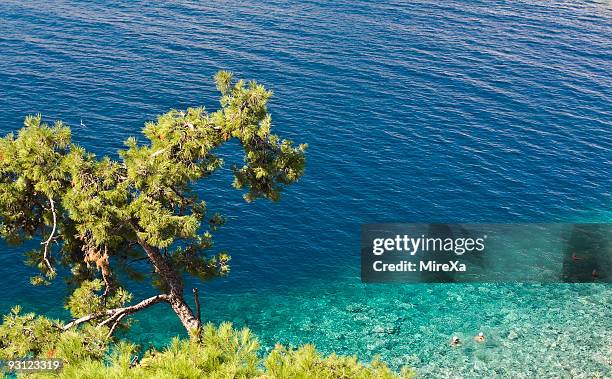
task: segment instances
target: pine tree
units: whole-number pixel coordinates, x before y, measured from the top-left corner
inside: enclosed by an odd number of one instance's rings
[[[195,184],[207,178],[222,166],[222,159],[216,154],[217,148],[231,140],[238,141],[244,152],[244,167],[233,167],[235,188],[245,190],[244,199],[249,202],[262,197],[277,202],[284,187],[297,181],[304,172],[306,145],[294,146],[292,142],[271,133],[271,117],[266,105],[272,93],[256,82],[234,81],[230,72],[221,71],[214,77],[221,96],[219,109],[209,114],[203,107],[171,111],[146,124],[143,131],[146,143],[140,144],[135,137],[128,139],[118,159],[99,158],[72,142],[70,129],[59,121],[51,126],[43,123],[40,116],[25,118],[25,125],[16,136],[11,134],[0,140],[0,234],[9,243],[19,244],[32,239],[41,239],[40,247],[27,253],[27,261],[42,272],[31,280],[35,284],[49,283],[56,277],[59,266],[68,267],[74,290],[66,303],[75,318],[61,327],[66,331],[81,325],[104,326],[110,335],[130,315],[159,303],[168,303],[189,333],[202,329],[198,311],[194,312],[185,300],[184,275],[190,275],[205,281],[229,273],[229,256],[223,252],[211,253],[213,232],[225,222],[219,214],[209,215],[205,204],[193,189]],[[160,292],[156,295],[133,303],[117,272],[127,268],[127,262],[146,259],[152,267],[151,283]]]

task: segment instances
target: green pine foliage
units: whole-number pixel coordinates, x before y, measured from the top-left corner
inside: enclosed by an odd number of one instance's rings
[[[124,305],[131,300],[132,296],[130,293],[120,288],[111,296],[105,298],[97,294],[103,288],[103,282],[98,279],[90,281],[84,281],[68,298],[65,306],[75,318],[82,317],[94,313],[101,312],[107,308],[116,308]]]
[[[236,330],[228,322],[216,327],[211,324],[204,325],[194,338],[183,340],[176,337],[163,351],[151,350],[140,352],[137,346],[125,341],[116,342],[105,337],[107,329],[89,325],[81,329],[62,331],[62,322],[31,314],[22,315],[20,309],[15,307],[0,326],[0,359],[12,359],[25,357],[46,359],[50,358],[61,359],[64,363],[63,369],[57,372],[40,372],[27,376],[33,378],[62,378],[66,379],[89,378],[209,378],[308,379],[312,378],[333,379],[360,379],[375,378],[379,379],[414,378],[414,371],[404,368],[398,375],[377,359],[368,365],[361,364],[356,358],[336,355],[323,356],[310,344],[296,350],[277,345],[267,356],[262,357],[259,343],[248,329]]]
[[[60,122],[52,126],[43,123],[40,115],[26,118],[24,127],[16,136],[11,134],[0,140],[0,194],[1,236],[10,242],[17,243],[39,236],[46,238],[53,230],[53,212],[58,219],[53,241],[59,248],[59,255],[48,258],[51,262],[69,265],[79,280],[91,278],[91,270],[112,264],[113,258],[138,255],[132,248],[138,236],[158,249],[172,249],[170,255],[179,266],[202,278],[222,275],[228,271],[227,254],[213,254],[213,259],[204,257],[203,251],[212,247],[212,233],[225,222],[218,214],[207,215],[207,206],[192,190],[192,184],[209,176],[222,166],[223,161],[216,153],[216,149],[230,139],[238,140],[244,151],[244,167],[233,167],[235,188],[246,190],[244,196],[247,201],[263,198],[278,200],[283,187],[297,181],[304,171],[306,144],[294,146],[292,142],[271,133],[271,117],[266,107],[272,93],[256,82],[232,81],[231,73],[221,72],[216,76],[217,86],[221,90],[220,109],[209,114],[203,107],[171,111],[146,124],[143,131],[146,143],[140,144],[136,138],[129,138],[120,154],[121,159],[98,158],[72,142],[70,129]],[[30,262],[39,266],[49,280],[56,272],[44,263],[43,246],[30,254]]]
[[[220,94],[220,108],[212,113],[201,107],[170,111],[145,124],[142,138],[128,137],[118,159],[95,156],[72,141],[70,128],[60,122],[50,125],[43,122],[40,115],[27,117],[20,132],[0,138],[0,237],[16,245],[32,239],[41,241],[40,246],[26,254],[26,262],[40,269],[40,274],[31,279],[32,284],[50,284],[57,274],[57,266],[64,266],[71,273],[67,279],[74,291],[68,307],[95,300],[84,309],[73,313],[75,317],[83,316],[85,311],[102,313],[100,308],[113,309],[131,300],[119,278],[148,280],[163,296],[156,301],[170,304],[189,332],[200,324],[184,298],[184,276],[189,275],[202,280],[228,275],[230,258],[226,251],[214,251],[213,233],[226,222],[221,215],[209,211],[206,204],[193,189],[195,185],[210,176],[224,164],[217,149],[231,140],[237,141],[244,156],[244,166],[233,168],[235,187],[243,192],[244,199],[249,202],[260,198],[276,201],[285,187],[297,181],[304,173],[306,144],[297,145],[272,133],[272,121],[267,104],[273,93],[254,81],[234,80],[230,72],[221,71],[215,77]],[[151,263],[153,270],[132,264],[136,261]],[[89,323],[100,322],[101,316],[90,319]],[[92,292],[103,296],[94,300]]]
[[[334,354],[323,356],[317,351],[313,345],[305,345],[297,349],[289,349],[278,344],[275,349],[265,358],[264,362],[267,378],[298,379],[307,379],[311,378],[332,379],[338,378],[347,379],[363,379],[374,378],[378,379],[413,378],[415,374],[413,370],[408,368],[403,368],[399,374],[395,373],[384,363],[377,358],[369,365],[363,365],[353,356],[341,356]]]
[[[105,356],[110,341],[107,337],[108,328],[97,328],[91,325],[87,325],[77,330],[62,331],[63,324],[57,320],[51,320],[45,317],[36,315],[32,313],[22,314],[20,306],[18,306],[13,308],[11,312],[3,317],[3,322],[0,326],[0,359],[17,359],[25,357],[52,358],[58,358],[68,362],[76,362],[86,359],[100,360]]]

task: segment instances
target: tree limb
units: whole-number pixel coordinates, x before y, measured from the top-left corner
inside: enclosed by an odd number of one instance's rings
[[[123,313],[116,319],[109,331],[106,338],[108,339],[113,334],[117,327],[120,323],[123,318],[128,315],[125,313]]]
[[[109,263],[108,262],[108,258],[107,259],[107,265],[105,266],[100,266],[99,269],[101,273],[105,285],[105,289],[104,292],[102,296],[103,297],[104,305],[106,305],[106,301],[110,293],[113,291],[114,287],[111,277],[110,269],[108,267]],[[105,253],[104,254],[105,257],[108,257],[108,255],[107,247],[105,244],[104,249]]]
[[[52,230],[47,240],[41,243],[41,245],[44,245],[43,261],[52,275],[55,271],[51,264],[49,260],[49,244],[53,241],[57,226],[57,217],[54,203],[53,199],[49,196],[48,198],[50,203],[52,213],[53,221],[53,225]]]
[[[193,288],[193,292],[195,300],[196,310],[196,317],[199,323],[200,322],[201,324],[201,308],[200,303],[199,292],[198,288]]]
[[[168,301],[169,296],[165,294],[161,294],[143,300],[135,305],[111,309],[100,312],[87,315],[74,320],[70,322],[63,327],[64,331],[86,322],[106,317],[109,317],[98,325],[99,326],[104,325],[130,314],[132,314],[163,301]]]

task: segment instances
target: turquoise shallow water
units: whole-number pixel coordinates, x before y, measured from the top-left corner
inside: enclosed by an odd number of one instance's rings
[[[204,4],[148,2],[83,2],[59,0],[38,4],[4,0],[0,5],[0,133],[18,130],[25,114],[41,112],[47,120],[61,119],[74,127],[74,140],[99,154],[114,154],[128,136],[138,134],[143,122],[170,108],[202,104],[215,109],[217,97],[210,77],[220,68],[234,70],[239,76],[258,79],[276,92],[271,105],[276,131],[310,145],[306,177],[277,204],[241,202],[241,194],[230,188],[230,172],[225,170],[200,189],[213,210],[228,215],[228,225],[216,237],[217,247],[233,253],[231,276],[199,287],[204,295],[204,318],[214,322],[228,320],[253,329],[268,349],[276,341],[295,345],[311,342],[327,353],[334,350],[368,359],[378,353],[395,366],[413,364],[424,377],[571,377],[589,377],[610,372],[612,296],[610,285],[364,285],[359,282],[359,229],[364,222],[607,222],[611,220],[612,85],[611,66],[612,10],[609,2],[539,1],[391,1],[387,2],[347,1],[208,2]],[[32,289],[27,278],[31,271],[16,258],[23,250],[0,245],[0,311],[20,302],[26,309],[64,317],[57,304],[64,294],[62,286]],[[131,337],[160,346],[182,329],[172,314],[162,307],[143,313]],[[481,330],[491,337],[485,347],[467,343],[458,350],[446,346],[452,334],[469,337]],[[239,159],[228,148],[226,158],[229,164]],[[146,287],[134,287],[137,297],[148,294]]]

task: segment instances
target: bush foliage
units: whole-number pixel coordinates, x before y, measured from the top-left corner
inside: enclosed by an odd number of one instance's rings
[[[61,359],[64,363],[63,369],[57,372],[39,372],[27,376],[33,378],[89,378],[93,379],[120,378],[273,378],[283,379],[336,378],[357,379],[374,378],[385,379],[414,377],[414,371],[405,368],[399,374],[377,359],[368,365],[360,363],[356,357],[334,355],[324,356],[309,344],[294,350],[278,344],[267,356],[262,356],[259,343],[248,329],[235,330],[229,322],[216,327],[211,324],[204,325],[196,335],[190,339],[175,338],[164,350],[150,350],[141,352],[136,345],[106,337],[107,329],[86,324],[78,329],[62,330],[62,322],[31,314],[23,314],[17,306],[4,319],[0,329],[0,359],[14,359],[26,357],[46,359],[50,358]]]

